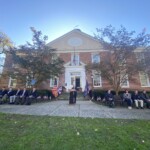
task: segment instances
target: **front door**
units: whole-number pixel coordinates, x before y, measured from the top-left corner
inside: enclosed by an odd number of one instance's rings
[[[80,77],[76,77],[75,84],[76,82],[75,86],[76,84],[76,88],[80,88]]]

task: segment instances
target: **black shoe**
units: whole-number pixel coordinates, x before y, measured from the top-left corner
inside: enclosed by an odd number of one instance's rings
[[[144,109],[144,107],[141,107],[141,109]]]
[[[136,109],[139,109],[139,107],[136,107]]]

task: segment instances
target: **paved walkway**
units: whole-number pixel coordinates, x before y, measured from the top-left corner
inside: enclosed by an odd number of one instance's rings
[[[7,104],[3,105],[0,105],[0,112],[16,114],[38,115],[58,116],[62,116],[81,117],[102,118],[114,118],[133,119],[146,119],[150,120],[150,109],[135,109],[129,110],[126,108],[119,107],[115,108],[109,108],[106,106],[99,105],[94,103],[90,101],[77,101],[77,104],[73,105],[69,105],[68,102],[69,101],[51,101],[53,102],[36,103],[29,106],[23,105],[11,105]]]

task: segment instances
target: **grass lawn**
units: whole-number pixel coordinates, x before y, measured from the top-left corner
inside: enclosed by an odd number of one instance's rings
[[[62,117],[36,116],[18,115],[6,114],[0,113],[0,150],[150,150],[150,120],[134,120],[112,119],[100,119],[84,118]]]

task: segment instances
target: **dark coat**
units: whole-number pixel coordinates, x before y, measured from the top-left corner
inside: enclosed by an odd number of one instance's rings
[[[106,101],[114,100],[114,97],[112,93],[106,93],[105,96]]]
[[[2,97],[6,94],[7,94],[8,91],[5,89],[6,90],[2,90],[0,94]]]
[[[147,93],[141,93],[141,95],[140,95],[142,100],[146,101],[146,100],[150,99]]]
[[[17,91],[19,90],[15,91],[14,95],[17,96],[22,96],[20,95],[24,92],[21,90]]]
[[[37,90],[33,91],[30,91],[32,92],[28,95],[33,97],[36,98],[37,96]]]
[[[139,93],[137,94],[133,94],[132,97],[133,100],[141,100],[142,99],[140,94]]]
[[[23,90],[20,96],[23,96],[23,97],[28,97],[29,94],[28,93],[27,89],[25,92]],[[23,92],[24,92],[24,93]]]
[[[11,90],[7,92],[7,96],[9,97],[14,95],[14,91],[12,90]]]

